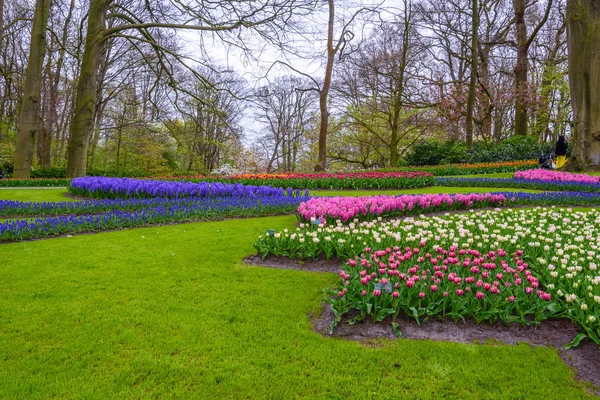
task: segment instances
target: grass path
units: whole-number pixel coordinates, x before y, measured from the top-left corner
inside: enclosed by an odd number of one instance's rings
[[[252,243],[266,229],[294,228],[294,216],[173,225],[0,245],[0,398],[361,398],[451,398],[470,399],[493,398],[589,398],[553,349],[491,344],[475,345],[412,340],[380,341],[363,344],[319,336],[310,329],[309,313],[319,312],[323,289],[334,282],[336,275],[267,269],[243,265],[242,259],[253,252]],[[45,190],[38,200],[57,195]]]
[[[31,188],[3,188],[0,192],[0,200],[34,201],[39,202],[43,201],[48,202],[77,201],[64,195],[68,193],[66,188],[39,188],[35,189]]]
[[[382,194],[394,195],[409,194],[417,194],[464,193],[477,193],[498,192],[502,191],[511,192],[544,192],[541,190],[517,189],[489,188],[481,187],[450,187],[434,186],[425,188],[406,190],[335,190],[316,190],[310,191],[311,194],[319,196],[370,196]]]

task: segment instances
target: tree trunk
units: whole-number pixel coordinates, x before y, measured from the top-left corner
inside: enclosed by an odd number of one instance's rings
[[[573,113],[572,155],[569,163],[573,169],[582,170],[600,167],[600,0],[567,0],[567,16],[568,26],[567,30],[568,46],[569,80],[571,90]]]
[[[465,124],[466,134],[466,141],[468,148],[472,147],[473,141],[473,115],[476,93],[477,75],[478,53],[478,39],[479,17],[479,9],[477,0],[472,0],[472,26],[471,49],[471,73],[469,85],[469,89],[466,108],[466,120]]]
[[[331,83],[332,73],[335,53],[333,45],[333,34],[335,13],[334,6],[334,0],[328,0],[329,12],[327,46],[327,60],[324,83],[319,93],[320,119],[320,126],[318,146],[318,163],[315,169],[317,171],[325,171],[326,167],[326,157],[327,147],[326,143],[327,139],[329,114],[328,109],[328,95]]]
[[[410,22],[412,11],[411,4],[406,1],[404,3],[404,16],[403,20],[404,26],[402,49],[400,64],[395,87],[396,91],[393,101],[392,121],[391,126],[390,155],[390,167],[396,167],[400,157],[398,149],[399,142],[400,114],[401,112],[405,86],[404,80],[408,59],[408,51],[410,35]],[[394,79],[394,76],[389,79]]]
[[[51,0],[37,0],[31,34],[30,52],[26,72],[22,104],[17,129],[18,135],[15,156],[13,177],[20,179],[26,179],[30,178],[33,155],[34,141],[38,124],[40,105],[40,96],[42,71],[46,45],[46,31]]]
[[[528,91],[527,83],[528,79],[528,61],[527,28],[525,20],[526,0],[513,0],[514,8],[516,32],[517,52],[517,62],[514,70],[515,76],[515,134],[525,136],[527,135],[527,121],[528,117],[526,100]]]
[[[67,177],[71,178],[85,176],[87,165],[88,148],[93,130],[95,109],[97,105],[96,91],[98,83],[98,71],[103,42],[103,33],[105,29],[105,14],[111,0],[91,0],[88,16],[88,24],[85,45],[77,88],[74,113],[70,128],[70,136],[68,148]]]
[[[479,102],[481,105],[481,137],[485,140],[492,140],[492,114],[494,107],[491,100],[490,87],[490,67],[489,62],[491,49],[490,45],[486,44],[480,49],[481,57],[479,64],[479,71],[480,83],[482,87],[479,98]]]
[[[3,43],[4,21],[3,15],[4,11],[4,0],[0,0],[0,47]],[[4,117],[4,99],[0,100],[0,119],[1,121]],[[2,59],[0,60],[0,71],[4,71]],[[0,143],[3,139],[3,133],[1,128],[0,131]]]
[[[37,134],[37,158],[40,168],[46,168],[50,167],[51,155],[52,133],[55,111],[52,107],[54,106],[52,93],[53,89],[51,84],[52,78],[52,60],[50,56],[46,63],[42,77],[41,93],[40,100],[41,98],[39,126]],[[54,48],[54,38],[51,37],[48,49],[49,54],[53,54]]]

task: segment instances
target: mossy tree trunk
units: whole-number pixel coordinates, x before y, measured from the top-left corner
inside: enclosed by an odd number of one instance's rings
[[[514,71],[515,75],[515,134],[523,136],[527,135],[528,131],[527,127],[528,121],[528,112],[530,92],[528,78],[528,74],[529,60],[528,56],[529,50],[538,33],[548,19],[549,14],[553,4],[553,0],[548,0],[544,15],[540,21],[528,37],[527,22],[525,18],[525,13],[529,3],[525,0],[513,0],[513,4],[515,19],[517,56],[517,60]]]
[[[472,0],[471,8],[472,16],[471,56],[471,60],[470,67],[471,71],[468,94],[466,109],[466,121],[465,125],[466,133],[466,143],[469,148],[471,148],[473,143],[473,121],[474,107],[476,95],[478,60],[478,47],[479,11],[478,0]]]
[[[51,0],[36,0],[31,36],[30,49],[23,90],[23,98],[17,128],[17,142],[15,151],[13,178],[26,179],[30,178],[36,132],[39,125],[40,101],[40,96],[42,77],[42,71],[46,47],[46,32]]]
[[[596,169],[600,166],[600,0],[568,0],[567,5],[567,25],[569,76],[569,82],[571,91],[573,115],[572,153],[570,163],[572,168],[577,170]]]
[[[329,116],[328,105],[328,96],[331,83],[334,59],[337,49],[334,48],[333,42],[335,10],[334,0],[328,0],[328,25],[327,48],[327,60],[324,81],[319,93],[320,120],[320,124],[318,144],[318,162],[315,168],[316,171],[325,171],[327,166],[326,164],[327,148],[327,140]]]
[[[91,0],[88,15],[88,24],[85,45],[79,78],[77,85],[74,115],[71,122],[68,150],[67,177],[71,178],[86,176],[88,148],[94,129],[94,118],[97,100],[98,70],[103,43],[103,35],[106,29],[105,20],[105,15],[111,0]]]

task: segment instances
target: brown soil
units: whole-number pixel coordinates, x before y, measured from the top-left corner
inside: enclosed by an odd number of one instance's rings
[[[404,339],[421,340],[435,340],[479,344],[495,341],[510,345],[526,342],[533,346],[550,346],[555,348],[563,361],[576,371],[576,377],[595,386],[591,393],[600,396],[600,348],[590,340],[585,340],[576,348],[567,350],[563,348],[578,334],[577,327],[567,319],[556,319],[545,321],[538,326],[523,326],[516,324],[505,326],[499,323],[493,325],[477,324],[471,320],[462,322],[431,320],[418,326],[413,320],[400,319],[396,321]],[[323,303],[324,309],[319,317],[311,317],[313,321],[313,329],[325,337],[340,337],[345,339],[359,341],[379,338],[398,339],[391,327],[391,318],[377,324],[369,320],[352,325],[347,324],[356,314],[349,313],[335,328],[331,336],[328,331],[334,316],[328,304]],[[259,255],[252,255],[243,260],[248,264],[273,268],[290,269],[314,272],[339,272],[342,268],[342,263],[337,260],[326,261],[324,257],[314,260],[297,261],[282,257],[268,256],[263,260]]]
[[[307,260],[303,261],[290,259],[285,257],[277,257],[270,255],[263,260],[260,255],[252,255],[243,260],[246,264],[261,266],[271,268],[286,269],[290,269],[302,271],[317,272],[328,272],[337,273],[342,270],[342,263],[334,258],[328,261],[323,257],[313,260]]]
[[[462,322],[431,320],[418,326],[415,322],[404,319],[397,319],[403,339],[447,341],[462,343],[482,344],[491,341],[495,341],[511,345],[525,342],[533,346],[550,346],[556,348],[562,360],[576,372],[576,378],[589,383],[596,387],[590,391],[600,397],[600,348],[590,340],[583,341],[577,348],[567,350],[563,347],[572,340],[578,333],[576,326],[567,319],[555,319],[545,321],[536,327],[513,324],[507,326],[497,323],[491,326],[484,324],[477,325],[473,320]],[[335,317],[328,304],[323,303],[324,309],[322,314],[318,318],[312,317],[314,330],[326,337],[334,336],[346,339],[359,341],[378,338],[397,339],[391,327],[391,318],[378,323],[366,321],[352,325],[348,323],[355,315],[349,314],[335,328],[332,335],[329,334],[329,328]]]

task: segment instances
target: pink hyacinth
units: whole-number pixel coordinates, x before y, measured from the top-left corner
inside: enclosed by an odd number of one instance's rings
[[[425,211],[433,209],[445,208],[459,204],[463,208],[469,208],[476,204],[486,205],[490,203],[501,204],[506,201],[505,195],[488,193],[482,194],[473,193],[452,195],[446,194],[433,194],[390,196],[386,195],[358,197],[316,197],[300,204],[298,208],[298,214],[305,220],[316,218],[322,219],[326,218],[339,219],[345,222],[358,216],[379,215],[394,213],[400,213],[405,210],[411,210],[416,207]],[[424,241],[418,244],[424,246]]]
[[[600,183],[600,176],[592,176],[585,174],[576,174],[572,173],[555,171],[540,169],[533,169],[535,170],[519,171],[514,174],[514,178],[517,179],[553,182],[568,182],[588,184],[596,184]]]

